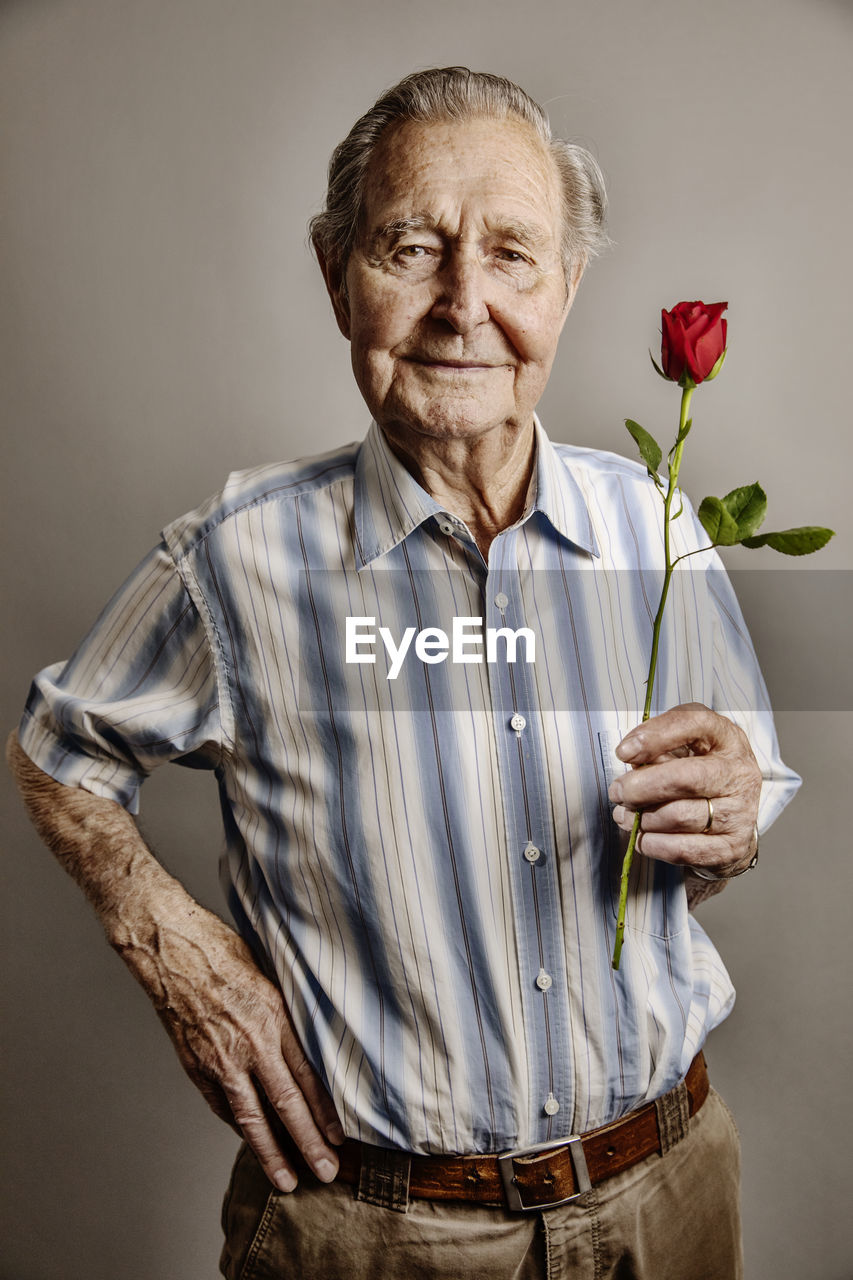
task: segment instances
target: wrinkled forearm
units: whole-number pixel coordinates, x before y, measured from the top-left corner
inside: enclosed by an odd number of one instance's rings
[[[32,821],[41,838],[86,894],[103,926],[109,942],[130,962],[130,952],[139,947],[141,954],[156,948],[159,933],[167,923],[179,927],[205,912],[152,855],[131,816],[117,803],[57,782],[28,759],[13,732],[7,743],[7,760]]]

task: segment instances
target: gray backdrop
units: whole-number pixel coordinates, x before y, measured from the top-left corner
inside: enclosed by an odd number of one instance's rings
[[[5,611],[4,720],[15,723],[33,670],[64,655],[166,521],[207,497],[233,467],[317,451],[362,435],[367,422],[305,238],[304,223],[320,202],[329,150],[380,90],[414,67],[458,61],[512,76],[548,106],[556,129],[593,146],[609,176],[615,249],[586,276],[541,413],[554,439],[632,449],[621,422],[627,414],[669,435],[678,397],[652,374],[646,348],[656,346],[659,308],[686,297],[730,300],[730,356],[722,378],[698,394],[684,485],[695,499],[759,478],[771,494],[771,524],[828,522],[840,535],[819,559],[784,573],[772,552],[732,552],[742,595],[774,693],[785,756],[806,778],[802,793],[764,842],[761,867],[703,910],[740,991],[736,1010],[708,1048],[713,1078],[738,1115],[744,1140],[746,1245],[750,1280],[849,1280],[853,1273],[849,1199],[850,930],[849,753],[853,703],[847,660],[851,561],[849,481],[851,5],[840,0],[527,0],[317,0],[312,7],[270,0],[10,0],[0,5],[1,279]],[[4,775],[6,853],[7,1133],[2,1275],[7,1280],[212,1280],[218,1254],[217,1210],[236,1142],[187,1083],[147,1002],[104,943],[84,901],[32,835]],[[219,906],[216,794],[209,778],[168,769],[148,784],[143,824],[166,862],[207,904]]]

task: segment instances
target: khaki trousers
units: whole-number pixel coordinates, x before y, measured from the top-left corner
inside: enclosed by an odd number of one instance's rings
[[[743,1280],[739,1214],[740,1148],[736,1127],[725,1102],[713,1091],[691,1122],[687,1135],[663,1156],[657,1154],[599,1185],[576,1202],[541,1212],[518,1213],[472,1204],[411,1199],[405,1213],[357,1198],[353,1188],[342,1184],[320,1185],[306,1175],[292,1195],[272,1189],[248,1147],[240,1150],[222,1211],[226,1241],[221,1260],[222,1275],[234,1280],[511,1280]]]

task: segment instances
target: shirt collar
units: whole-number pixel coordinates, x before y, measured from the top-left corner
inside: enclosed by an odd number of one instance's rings
[[[534,420],[537,445],[535,476],[536,484],[534,507],[546,517],[556,532],[576,547],[597,557],[599,552],[587,503],[565,460],[550,441],[537,416]]]
[[[444,514],[445,510],[418,483],[388,446],[380,429],[374,420],[359,450],[354,476],[354,511],[357,568],[364,567],[396,546],[430,517]],[[536,464],[528,493],[523,520],[538,511],[547,519],[555,531],[573,545],[593,555],[599,554],[587,505],[579,487],[548,438],[539,420],[535,417],[536,447]]]
[[[356,564],[361,568],[392,549],[430,517],[442,513],[444,509],[420,486],[389,447],[375,420],[357,454],[354,482],[354,516],[356,536]]]

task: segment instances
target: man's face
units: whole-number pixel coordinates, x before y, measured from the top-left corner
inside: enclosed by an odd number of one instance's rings
[[[561,206],[559,180],[553,161],[532,129],[521,121],[480,119],[463,123],[403,125],[382,141],[368,169],[363,228],[346,270],[346,290],[328,278],[339,326],[350,340],[356,381],[376,421],[394,437],[472,438],[503,425],[525,427],[544,389],[580,272],[568,287],[561,254]]]

